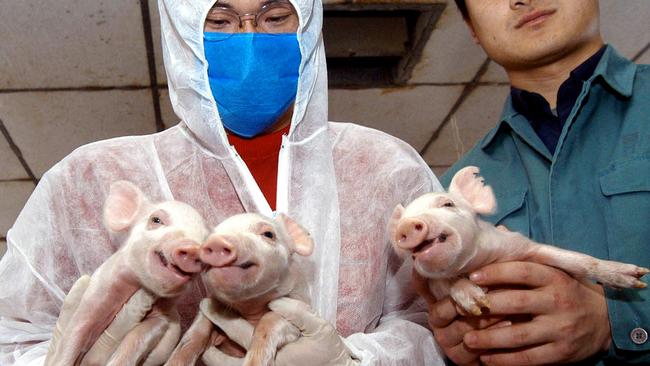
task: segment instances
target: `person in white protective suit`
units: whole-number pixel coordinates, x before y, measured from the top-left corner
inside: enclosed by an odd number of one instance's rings
[[[207,75],[209,64],[206,59],[204,21],[215,0],[159,0],[162,40],[171,103],[182,122],[160,133],[111,139],[82,146],[46,172],[7,236],[7,251],[0,264],[0,365],[42,365],[65,295],[80,276],[91,273],[115,251],[120,239],[110,235],[102,224],[102,205],[112,182],[125,179],[136,183],[153,200],[179,200],[194,206],[212,227],[232,215],[248,211],[271,215],[272,209],[246,164],[229,141],[220,114],[230,113],[216,103],[214,91],[220,84]],[[410,287],[411,264],[393,253],[387,233],[387,223],[396,203],[405,204],[424,193],[443,189],[426,164],[409,145],[382,132],[352,124],[328,122],[326,65],[321,30],[323,12],[320,0],[290,0],[298,19],[296,35],[299,49],[299,76],[291,110],[283,115],[291,117],[287,134],[282,136],[277,168],[276,211],[289,214],[309,230],[316,244],[314,254],[305,260],[313,309],[323,322],[333,324],[341,341],[317,352],[349,352],[349,359],[359,360],[362,365],[443,365],[443,361],[429,329],[425,328],[427,313],[423,302],[419,301]],[[179,307],[184,327],[190,324],[205,293],[198,280],[180,300]],[[260,0],[229,0],[238,14],[259,12]],[[240,33],[258,20],[241,16]],[[273,127],[251,133],[255,136],[278,128]],[[318,364],[308,358],[296,364]],[[254,112],[257,106],[251,103],[247,110]]]

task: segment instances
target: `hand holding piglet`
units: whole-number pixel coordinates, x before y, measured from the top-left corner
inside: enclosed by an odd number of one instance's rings
[[[490,188],[484,185],[476,167],[467,167],[456,174],[451,183],[449,193],[429,194],[417,199],[404,210],[400,205],[396,208],[391,226],[394,243],[398,249],[412,253],[418,275],[426,279],[425,291],[432,293],[439,302],[432,303],[431,320],[433,330],[447,354],[459,364],[475,364],[479,349],[514,349],[499,355],[481,356],[484,363],[489,360],[517,364],[529,364],[532,359],[542,362],[564,362],[582,359],[609,346],[609,327],[602,287],[583,280],[590,278],[612,287],[646,287],[639,279],[649,270],[634,265],[601,260],[582,254],[532,242],[520,234],[499,230],[477,218],[476,213],[487,214],[493,210],[496,203]],[[483,328],[499,321],[499,317],[513,314],[526,314],[534,316],[532,321],[464,334],[472,329]],[[498,285],[523,285],[531,288],[505,291],[486,296],[482,289],[463,276],[480,269],[472,278],[481,286]],[[473,319],[457,318],[454,306],[462,313],[482,314],[481,307],[489,307],[491,318]],[[448,293],[454,301],[444,300]],[[516,350],[519,346],[529,348]]]
[[[316,316],[307,305],[308,297],[305,280],[292,253],[304,256],[310,255],[313,248],[313,241],[305,229],[283,213],[272,219],[255,214],[242,214],[231,217],[219,224],[201,247],[201,260],[210,267],[201,275],[211,298],[201,301],[200,311],[191,327],[181,340],[167,365],[193,365],[201,355],[204,362],[209,365],[234,365],[261,366],[273,364],[302,365],[308,362],[312,365],[352,365],[352,359],[333,326]],[[222,345],[228,338],[247,351],[244,359],[226,355]],[[219,335],[214,325],[226,333]]]
[[[133,365],[142,363],[146,365],[162,364],[168,357],[180,336],[180,325],[173,298],[181,293],[194,274],[200,272],[202,265],[198,258],[199,243],[207,236],[207,229],[201,216],[191,207],[181,202],[171,201],[151,203],[137,187],[126,181],[112,183],[104,208],[104,216],[107,227],[114,232],[130,232],[125,243],[95,271],[90,279],[83,277],[75,283],[66,300],[57,323],[58,335],[52,339],[45,365]],[[140,312],[156,299],[158,299],[144,320],[134,318],[133,307]],[[145,313],[136,313],[135,317],[143,317]],[[119,311],[126,302],[126,309]]]

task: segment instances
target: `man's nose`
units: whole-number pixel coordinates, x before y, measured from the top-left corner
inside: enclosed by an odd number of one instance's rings
[[[510,0],[510,5],[511,9],[515,10],[522,6],[526,6],[530,5],[531,0]]]

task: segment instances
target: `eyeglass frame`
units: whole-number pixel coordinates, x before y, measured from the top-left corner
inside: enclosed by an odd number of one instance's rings
[[[210,14],[214,9],[222,9],[222,10],[230,13],[238,18],[239,22],[238,29],[242,29],[244,26],[244,22],[249,20],[253,20],[253,25],[256,29],[258,26],[258,21],[259,15],[270,10],[266,7],[272,6],[275,4],[285,4],[289,5],[292,10],[292,14],[296,16],[299,23],[299,17],[297,11],[291,2],[287,0],[272,0],[267,2],[260,7],[259,11],[252,13],[248,13],[240,14],[231,7],[227,7],[219,6],[219,1],[218,0],[209,11],[206,17],[206,22],[208,22]]]

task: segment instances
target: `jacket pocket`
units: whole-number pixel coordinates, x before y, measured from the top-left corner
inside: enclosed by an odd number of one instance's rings
[[[599,179],[601,191],[604,197],[606,229],[609,253],[612,260],[627,261],[644,259],[646,263],[638,263],[647,266],[650,259],[650,221],[650,157],[638,157],[612,163],[605,171],[601,172]]]
[[[608,239],[610,250],[610,257],[622,243],[626,251],[632,248],[647,250],[650,243],[650,158],[640,157],[612,163],[599,177],[601,192],[605,198]]]
[[[526,202],[527,189],[522,189],[524,190],[509,191],[496,197],[497,205],[497,210],[493,215],[482,217],[487,221],[492,223],[495,225],[504,225],[509,231],[516,231],[528,237],[530,236],[529,218],[529,214]]]

